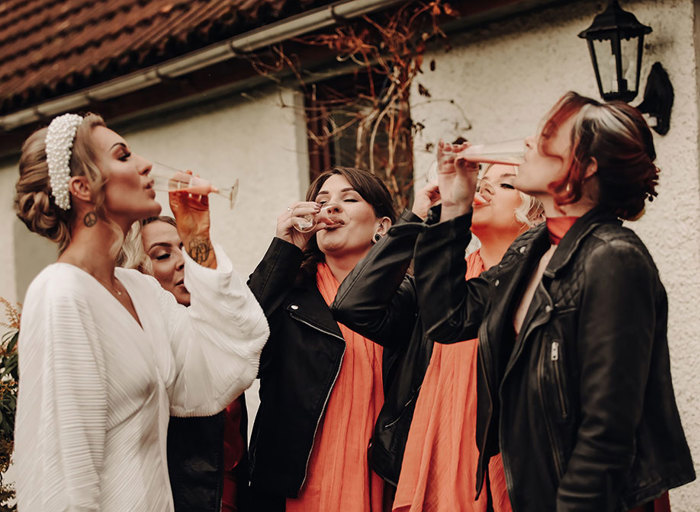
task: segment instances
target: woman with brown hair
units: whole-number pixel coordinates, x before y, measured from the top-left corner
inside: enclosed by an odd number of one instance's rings
[[[100,116],[65,114],[29,137],[23,146],[15,202],[17,214],[29,229],[58,243],[59,259],[36,276],[27,292],[19,341],[20,382],[15,437],[17,497],[19,510],[44,511],[70,510],[133,511],[174,510],[167,470],[166,437],[169,414],[182,416],[209,415],[219,412],[252,383],[258,368],[259,353],[269,333],[263,312],[221,249],[209,239],[209,213],[207,197],[180,192],[170,194],[170,205],[177,219],[178,233],[186,248],[185,263],[192,306],[183,307],[153,279],[135,271],[114,267],[125,233],[134,222],[160,213],[149,174],[152,164],[130,151],[125,140],[105,126]]]
[[[451,343],[479,335],[479,363],[477,438],[480,449],[477,484],[483,485],[488,459],[500,450],[513,511],[625,511],[637,506],[652,507],[654,499],[696,478],[676,405],[671,379],[667,333],[667,297],[653,261],[642,241],[620,221],[641,217],[646,201],[655,197],[658,178],[652,134],[638,110],[621,102],[603,103],[569,92],[554,105],[537,136],[526,139],[527,154],[513,183],[516,188],[542,200],[547,222],[523,234],[513,243],[499,264],[479,277],[465,282],[464,249],[468,243],[476,176],[449,144],[442,149],[451,156],[438,177],[442,199],[441,222],[424,230],[416,244],[415,273],[420,302],[428,332],[439,343]]]
[[[385,233],[395,219],[391,196],[379,178],[366,171],[349,168],[335,168],[320,175],[307,190],[306,201],[293,204],[278,218],[276,235],[267,252],[250,279],[249,285],[265,310],[271,329],[271,337],[261,357],[260,376],[260,406],[255,420],[250,448],[253,509],[257,511],[350,512],[381,511],[384,484],[368,467],[366,451],[376,417],[383,403],[383,373],[387,356],[380,347],[334,320],[329,309],[340,283],[356,264]],[[307,215],[316,215],[318,222],[312,231],[303,233],[293,228],[294,221]]]

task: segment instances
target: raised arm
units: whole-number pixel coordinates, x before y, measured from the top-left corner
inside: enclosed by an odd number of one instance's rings
[[[319,230],[326,226],[321,219],[313,229],[307,232],[301,232],[294,228],[294,220],[307,215],[318,215],[321,206],[314,202],[296,202],[278,216],[276,230],[276,235],[263,258],[250,277],[248,284],[269,318],[275,310],[279,307],[287,292],[294,284],[299,272],[303,257],[303,252],[310,238]]]
[[[241,277],[235,272],[229,259],[220,247],[212,243],[212,251],[217,262],[217,269],[206,268],[196,263],[189,256],[185,255],[185,284],[191,295],[191,306],[185,309],[176,304],[172,295],[159,288],[161,306],[175,359],[176,377],[170,391],[172,414],[178,416],[210,415],[220,411],[250,386],[257,374],[261,350],[269,334],[266,318],[259,304]]]
[[[465,254],[466,248],[471,238],[470,226],[471,222],[471,213],[426,228],[419,236],[416,243],[414,265],[418,303],[426,332],[435,341],[441,343],[451,343],[476,338],[488,299],[491,287],[491,276],[494,270],[488,271],[475,278],[465,281],[466,267]]]
[[[299,271],[303,255],[302,251],[295,245],[276,236],[268,248],[267,252],[249,278],[248,285],[268,317],[279,308],[287,293],[294,284]]]
[[[331,307],[334,317],[340,322],[366,337],[380,344],[388,346],[402,340],[408,343],[418,313],[416,293],[413,279],[407,276],[406,272],[412,258],[416,238],[423,228],[422,219],[409,211],[403,213],[398,224],[390,229],[390,234],[379,241],[355,267],[342,283]]]

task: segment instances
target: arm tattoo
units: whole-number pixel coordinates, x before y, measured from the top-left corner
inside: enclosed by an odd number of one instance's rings
[[[189,255],[196,263],[201,264],[205,263],[209,258],[212,248],[210,240],[207,238],[194,238],[189,242],[187,251]]]

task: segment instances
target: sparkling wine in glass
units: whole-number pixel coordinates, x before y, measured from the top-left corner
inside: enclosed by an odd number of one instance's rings
[[[227,200],[230,209],[232,209],[235,203],[238,191],[238,179],[235,179],[232,184],[225,186],[218,186],[203,178],[183,171],[158,162],[154,162],[148,176],[154,180],[153,189],[166,192],[183,191],[187,192],[191,194],[204,195],[215,194]]]
[[[457,157],[457,160],[463,159],[472,162],[501,164],[518,166],[524,162],[525,148],[524,139],[516,139],[514,140],[504,141],[493,143],[472,145],[461,151]]]
[[[304,233],[311,231],[319,221],[323,221],[328,225],[336,225],[341,223],[340,215],[339,211],[329,204],[324,204],[318,214],[309,214],[298,216],[293,216],[292,223],[294,228],[298,231]]]

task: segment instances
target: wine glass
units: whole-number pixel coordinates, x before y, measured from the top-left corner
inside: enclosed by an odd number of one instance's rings
[[[204,195],[215,194],[228,200],[229,209],[232,209],[236,201],[238,190],[238,179],[235,179],[231,185],[223,186],[218,186],[203,178],[158,162],[154,162],[148,176],[154,181],[153,189],[166,192],[183,191],[193,194]]]
[[[292,222],[293,228],[302,233],[312,231],[319,221],[323,221],[328,225],[335,225],[341,223],[340,213],[334,205],[326,203],[327,204],[322,205],[320,211],[316,214],[309,214],[297,216],[293,214]]]
[[[492,143],[472,145],[461,151],[457,157],[457,160],[463,159],[472,162],[476,162],[511,165],[517,166],[524,163],[525,149],[524,139],[515,139],[513,140],[503,141]]]

